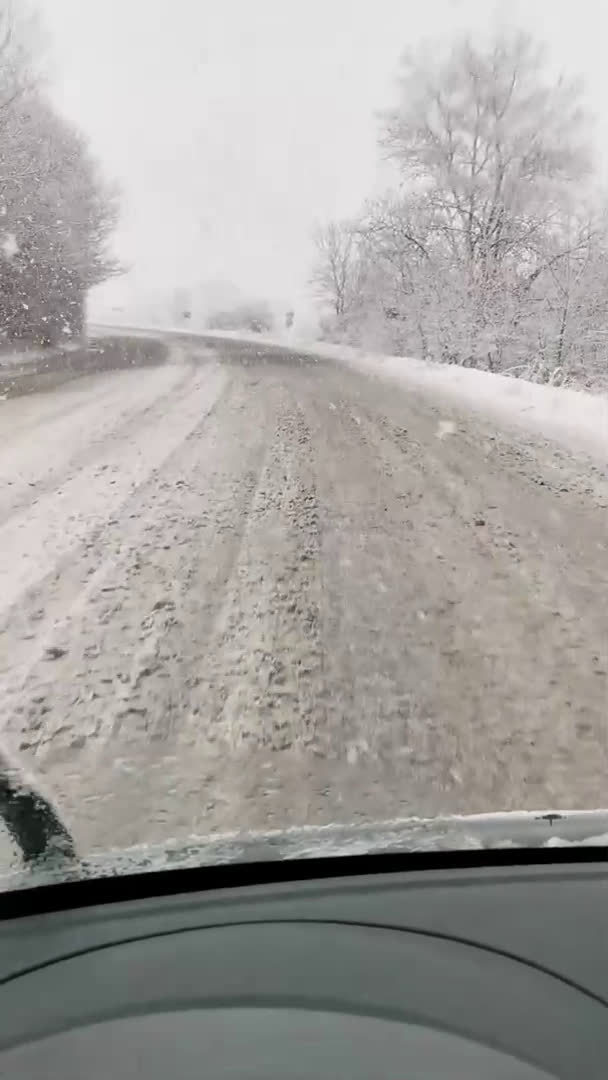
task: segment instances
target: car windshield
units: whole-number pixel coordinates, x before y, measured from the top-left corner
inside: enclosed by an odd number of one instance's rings
[[[387,845],[481,843],[478,818],[450,833],[453,816],[499,815],[495,843],[526,842],[538,821],[606,806],[608,686],[608,225],[606,189],[608,85],[598,11],[592,3],[366,0],[178,0],[0,0],[0,889],[51,852],[121,868],[123,858],[239,859],[268,841],[306,856]]]

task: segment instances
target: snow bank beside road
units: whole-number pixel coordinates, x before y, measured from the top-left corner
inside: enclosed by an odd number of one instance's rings
[[[576,451],[585,451],[605,464],[608,460],[608,396],[543,385],[488,372],[451,365],[435,365],[414,359],[369,354],[341,346],[314,345],[315,354],[345,362],[359,370],[396,380],[406,386],[416,386],[465,405],[503,422],[510,423],[553,439]]]

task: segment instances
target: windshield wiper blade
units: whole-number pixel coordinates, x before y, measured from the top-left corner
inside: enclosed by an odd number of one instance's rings
[[[11,837],[18,846],[26,864],[46,860],[52,856],[57,856],[71,860],[76,858],[73,838],[61,818],[57,810],[47,797],[10,770],[0,772],[0,815],[4,822]]]

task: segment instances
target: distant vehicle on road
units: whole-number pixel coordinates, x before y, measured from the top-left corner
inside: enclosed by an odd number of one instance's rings
[[[271,309],[267,303],[263,301],[242,304],[230,309],[214,312],[208,317],[207,325],[210,330],[245,330],[257,333],[268,332],[272,330],[274,320]]]

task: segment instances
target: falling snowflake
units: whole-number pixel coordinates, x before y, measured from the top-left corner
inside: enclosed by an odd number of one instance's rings
[[[3,239],[0,243],[0,248],[5,258],[9,259],[15,256],[19,250],[19,247],[15,235],[12,233],[6,233]]]

